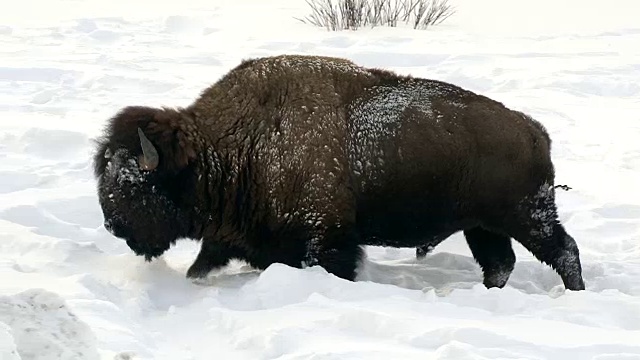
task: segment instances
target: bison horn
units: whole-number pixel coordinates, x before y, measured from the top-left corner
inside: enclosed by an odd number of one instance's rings
[[[138,127],[138,132],[140,139],[141,146],[143,154],[140,158],[139,164],[142,169],[147,170],[154,170],[158,166],[159,160],[159,156],[157,151],[149,139],[145,135],[143,131]]]

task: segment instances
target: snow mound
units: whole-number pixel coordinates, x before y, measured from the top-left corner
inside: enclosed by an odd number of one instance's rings
[[[61,297],[54,293],[38,289],[32,289],[10,296],[0,296],[0,359],[15,359],[28,360],[33,359],[44,360],[81,359],[86,360],[99,359],[97,349],[97,341],[94,334],[87,324],[77,318]]]
[[[10,328],[4,323],[0,322],[0,359],[7,360],[21,360],[21,359],[18,353],[17,347]]]

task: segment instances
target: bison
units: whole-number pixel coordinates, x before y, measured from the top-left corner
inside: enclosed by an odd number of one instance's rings
[[[522,112],[511,110],[499,102],[448,83],[359,66],[349,60],[319,56],[283,55],[245,60],[203,91],[194,103],[182,108],[125,107],[110,119],[97,143],[94,164],[98,196],[105,220],[104,225],[114,236],[124,239],[132,251],[149,261],[162,254],[180,238],[201,239],[201,250],[187,272],[187,278],[200,278],[236,257],[261,270],[276,262],[299,268],[318,264],[340,278],[354,280],[363,245],[429,248],[461,230],[484,275],[485,287],[504,287],[514,267],[515,256],[510,243],[512,237],[559,274],[567,290],[584,290],[578,246],[557,219],[550,137],[541,124]]]

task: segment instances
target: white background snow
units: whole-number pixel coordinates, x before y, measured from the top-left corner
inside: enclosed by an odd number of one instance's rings
[[[304,0],[136,1],[23,0],[3,5],[0,14],[0,359],[443,359],[640,359],[640,76],[640,4],[635,0],[609,2],[578,0],[456,0],[457,13],[445,23],[425,31],[385,27],[332,33],[294,20],[308,13]],[[587,291],[565,292],[558,274],[515,244],[518,259],[515,270],[505,289],[485,289],[480,272],[460,234],[453,236],[425,259],[416,262],[413,249],[369,248],[357,282],[342,281],[319,268],[299,270],[276,264],[260,273],[238,263],[212,275],[206,284],[195,284],[183,277],[198,249],[196,242],[182,241],[160,260],[147,264],[104,230],[91,170],[92,139],[98,135],[106,119],[125,105],[184,106],[243,58],[285,53],[319,54],[347,57],[361,64],[452,82],[529,113],[546,125],[554,141],[553,156],[557,169],[557,182],[574,188],[558,195],[561,219],[580,246]]]

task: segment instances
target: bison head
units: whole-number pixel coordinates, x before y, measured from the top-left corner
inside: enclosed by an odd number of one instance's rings
[[[98,197],[103,212],[105,228],[115,236],[125,240],[130,249],[149,260],[162,254],[179,238],[188,236],[192,223],[191,214],[193,207],[194,172],[190,163],[196,154],[180,128],[180,124],[186,115],[182,112],[168,109],[157,109],[145,107],[127,107],[110,119],[104,135],[98,142],[97,152],[94,157],[94,170],[98,183]]]

